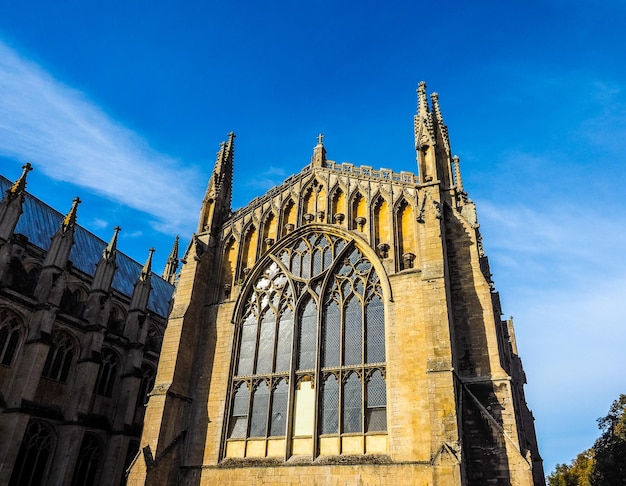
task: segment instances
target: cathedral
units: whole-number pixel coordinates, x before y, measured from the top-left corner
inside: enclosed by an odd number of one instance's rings
[[[66,215],[61,214],[26,191],[27,174],[33,168],[28,164],[15,184],[0,176],[0,311],[0,484],[12,486],[67,485],[120,485],[126,482],[126,469],[137,454],[148,393],[153,387],[178,262],[176,242],[162,278],[152,273],[152,250],[143,266],[117,250],[119,227],[115,229],[108,244],[77,224],[80,200],[76,198]]]
[[[349,485],[544,485],[544,476],[531,413],[525,401],[523,372],[511,319],[504,320],[483,246],[475,206],[463,187],[459,158],[453,155],[436,93],[427,96],[425,83],[419,83],[414,121],[417,174],[336,162],[328,159],[321,134],[308,166],[240,209],[231,211],[235,136],[231,133],[220,148],[200,211],[198,227],[183,257],[165,333],[153,389],[149,396],[138,454],[130,461],[128,484],[231,485],[270,484]],[[95,376],[97,365],[87,358],[79,362]],[[37,372],[31,363],[19,375]],[[43,266],[40,282],[50,280]],[[126,321],[131,322],[132,303]],[[29,339],[24,346],[39,344]]]

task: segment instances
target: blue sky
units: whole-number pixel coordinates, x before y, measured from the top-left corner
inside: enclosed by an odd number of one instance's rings
[[[595,419],[606,414],[613,399],[626,390],[624,351],[626,332],[620,305],[626,295],[626,219],[621,185],[625,179],[626,123],[625,1],[428,2],[316,1],[164,2],[0,1],[0,173],[14,180],[27,160],[36,168],[29,176],[29,190],[59,210],[67,212],[75,195],[82,197],[78,222],[108,241],[116,224],[123,226],[119,247],[133,258],[144,262],[149,246],[156,246],[155,269],[161,269],[177,233],[186,242],[196,227],[200,204],[220,143],[232,129],[237,134],[233,207],[238,208],[309,163],[318,132],[324,133],[329,159],[415,172],[412,121],[417,83],[425,79],[430,93],[437,90],[454,152],[460,156],[465,187],[477,204],[485,245],[506,316],[515,315],[517,339],[528,377],[527,398],[534,415],[546,472],[592,445],[598,434]]]

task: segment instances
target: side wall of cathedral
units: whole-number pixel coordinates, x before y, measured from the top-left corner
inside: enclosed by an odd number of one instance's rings
[[[21,179],[12,185],[3,178],[0,183],[4,196],[0,205],[0,437],[0,484],[76,484],[117,485],[125,482],[125,470],[137,453],[148,394],[154,382],[172,286],[151,273],[149,262],[143,267],[116,250],[117,231],[108,245],[76,224],[77,201],[65,217],[25,192],[26,169]]]

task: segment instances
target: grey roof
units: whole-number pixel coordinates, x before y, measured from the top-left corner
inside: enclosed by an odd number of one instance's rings
[[[60,227],[64,215],[27,192],[22,213],[15,232],[25,235],[32,244],[46,251],[49,249],[52,237]],[[70,260],[75,267],[89,275],[93,276],[98,262],[107,243],[81,226],[77,224],[74,236],[74,243],[70,255]],[[144,266],[117,250],[116,266],[118,267],[114,275],[113,288],[128,296],[132,295],[134,285]],[[169,309],[169,302],[173,293],[174,287],[159,276],[153,273],[151,280],[152,289],[150,293],[148,308],[157,314],[166,317]],[[3,199],[6,191],[14,184],[0,174],[0,193]]]

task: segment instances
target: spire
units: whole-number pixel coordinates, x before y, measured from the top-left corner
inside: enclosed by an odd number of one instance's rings
[[[213,172],[208,184],[204,199],[202,205],[198,228],[198,234],[206,231],[213,232],[229,217],[232,194],[233,166],[234,160],[234,143],[235,133],[229,132],[227,141],[220,144],[220,149],[218,152]]]
[[[22,167],[23,172],[17,181],[6,192],[6,197],[0,203],[0,243],[9,239],[13,234],[23,210],[22,206],[25,199],[26,176],[32,169],[32,165],[28,162]]]
[[[318,142],[314,149],[314,153],[310,164],[314,167],[324,167],[326,160],[326,150],[323,144],[324,135],[320,133],[317,137]]]
[[[162,276],[162,278],[171,284],[174,284],[176,272],[178,268],[179,237],[176,236],[173,246],[166,263]]]
[[[116,268],[116,261],[117,251],[116,247],[118,238],[118,233],[122,230],[118,225],[114,229],[114,233],[109,243],[103,251],[100,259],[96,265],[96,269],[90,290],[101,290],[107,292],[110,290]]]
[[[150,248],[148,257],[135,284],[129,308],[130,311],[136,310],[145,311],[147,308],[151,285],[152,264],[153,254],[155,250],[154,248]]]

